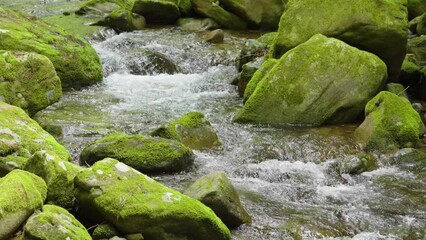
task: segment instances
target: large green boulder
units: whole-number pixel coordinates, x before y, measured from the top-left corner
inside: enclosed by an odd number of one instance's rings
[[[183,192],[187,195],[200,201],[207,206],[211,208],[220,219],[230,228],[235,228],[245,223],[251,223],[251,218],[241,203],[237,192],[233,185],[224,172],[213,172],[199,179]]]
[[[63,208],[53,205],[44,205],[41,211],[34,213],[28,220],[24,227],[23,239],[28,240],[48,240],[67,239],[90,240],[92,239],[85,227],[72,215],[68,211]]]
[[[68,209],[72,209],[73,205],[74,179],[76,175],[81,169],[81,167],[61,159],[53,152],[42,150],[43,151],[36,152],[27,162],[24,168],[25,170],[35,174],[43,179],[47,183],[48,191],[46,202],[52,204]]]
[[[388,75],[389,81],[396,81],[402,62],[405,56],[407,40],[407,15],[406,0],[377,0],[373,1],[369,0],[359,0],[355,2],[351,0],[289,0],[284,13],[281,18],[277,37],[272,51],[275,58],[278,58],[289,50],[304,42],[314,35],[320,33],[329,37],[334,37],[360,49],[373,53],[381,58],[386,64],[388,68]]]
[[[16,11],[0,8],[0,50],[34,52],[46,56],[51,60],[62,83],[62,88],[67,89],[88,86],[98,82],[102,80],[102,67],[98,55],[89,43],[82,38],[72,36],[60,28],[45,22],[31,15]]]
[[[408,16],[410,20],[416,17],[421,15],[426,12],[426,1],[424,0],[408,0],[408,6],[407,4],[408,12]]]
[[[80,156],[80,162],[83,163],[93,164],[98,161],[108,157],[116,159],[144,173],[172,172],[181,171],[193,164],[193,154],[191,150],[178,141],[154,137],[150,137],[142,135],[128,135],[120,133],[113,133],[95,141],[87,146],[82,152]]]
[[[114,159],[105,159],[96,163],[89,169],[81,171],[76,177],[75,182],[77,187],[76,196],[81,211],[91,215],[105,218],[124,234],[142,233],[146,239],[160,240],[171,239],[230,239],[230,232],[213,211],[198,201],[164,186],[145,175],[126,165]]]
[[[208,120],[206,120],[204,114],[197,112],[190,112],[176,120],[171,122],[168,126],[163,126],[156,130],[151,133],[152,136],[156,136],[164,138],[173,139],[181,142],[192,149],[202,150],[216,147],[221,146],[221,144],[215,131]]]
[[[175,23],[180,16],[180,12],[177,0],[135,0],[132,11],[145,17],[148,23],[154,23],[171,24]]]
[[[257,28],[273,30],[273,29],[277,29],[280,18],[285,8],[285,3],[281,0],[258,0],[254,1],[240,0],[219,0],[224,5],[226,9],[237,15],[243,19],[248,23],[251,28]]]
[[[247,23],[233,13],[229,12],[220,6],[216,0],[192,0],[192,5],[195,11],[202,16],[207,17],[212,19],[219,24],[224,28],[240,30],[243,30],[247,28]]]
[[[25,110],[31,115],[33,115],[37,112],[56,102],[61,98],[62,94],[61,82],[50,60],[45,56],[33,53],[21,52],[0,51],[0,100],[19,107]]]
[[[0,177],[0,239],[9,239],[10,235],[16,231],[36,209],[41,207],[45,199],[46,199],[47,189],[45,182],[39,177],[31,173],[20,170],[14,170],[1,179]]]
[[[48,150],[56,153],[59,157],[65,161],[71,161],[71,155],[65,147],[61,145],[48,133],[44,130],[21,109],[17,107],[1,102],[0,103],[0,177],[14,168],[22,168],[28,158],[38,151],[43,150]]]
[[[356,139],[368,150],[376,150],[383,151],[409,147],[415,147],[419,142],[419,137],[424,134],[425,128],[418,113],[413,109],[410,103],[407,99],[386,91],[383,91],[369,101],[365,108],[365,113],[366,117],[363,123],[356,129],[355,134]]]
[[[116,31],[119,32],[129,32],[137,30],[141,30],[145,28],[146,26],[145,18],[139,14],[133,13],[127,10],[123,9],[117,9],[111,13],[103,19],[97,22],[96,25],[105,26],[112,28]]]
[[[239,122],[248,122],[278,125],[303,125],[316,126],[326,123],[345,123],[353,121],[361,114],[366,103],[379,91],[386,81],[386,65],[377,56],[350,46],[340,40],[317,34],[306,42],[287,52],[260,81],[235,119]]]

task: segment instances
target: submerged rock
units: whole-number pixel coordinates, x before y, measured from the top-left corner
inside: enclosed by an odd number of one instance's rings
[[[224,172],[213,172],[199,179],[188,188],[184,193],[187,195],[200,201],[207,206],[211,208],[220,219],[230,228],[235,228],[245,223],[251,223],[251,218],[241,203],[237,192],[233,185]]]
[[[66,239],[91,240],[92,239],[84,226],[72,215],[66,210],[60,207],[53,205],[44,205],[41,212],[37,212],[30,217],[24,227],[24,231],[23,238],[29,240],[43,240]]]
[[[117,229],[125,234],[141,233],[148,239],[213,239],[217,240],[230,239],[230,232],[213,211],[198,201],[166,187],[126,165],[113,159],[105,159],[96,163],[92,167],[79,173],[75,180],[77,187],[76,197],[80,205],[81,211],[92,216],[102,217],[114,224]]]
[[[9,239],[10,235],[18,229],[36,209],[41,207],[45,199],[46,199],[47,189],[45,182],[39,177],[31,173],[20,170],[14,170],[1,179],[0,180],[0,239]]]
[[[363,123],[355,130],[355,136],[363,145],[367,150],[380,150],[382,151],[408,147],[415,147],[419,142],[419,137],[423,135],[425,131],[425,127],[422,122],[419,115],[412,107],[408,100],[386,91],[382,91],[375,97],[369,101],[365,108],[365,113],[366,117]]]
[[[102,20],[96,23],[96,25],[105,26],[113,28],[115,31],[120,32],[129,32],[137,30],[141,30],[145,28],[146,26],[145,18],[139,14],[133,13],[127,10],[123,9],[118,9],[112,12]]]
[[[61,83],[59,78],[51,61],[47,57],[35,53],[0,51],[0,100],[19,107],[27,111],[29,115],[33,115],[37,112],[58,101],[62,95]]]
[[[82,152],[80,156],[80,161],[82,164],[87,163],[91,165],[98,161],[108,157],[114,158],[144,173],[172,172],[181,171],[193,164],[193,152],[181,143],[174,140],[143,136],[144,135],[128,135],[120,133],[113,133],[115,134],[110,134],[88,145]]]
[[[238,122],[248,122],[278,125],[303,125],[318,126],[325,123],[345,123],[353,121],[361,114],[365,105],[380,89],[386,81],[386,66],[378,57],[370,53],[356,49],[339,40],[318,34],[306,42],[287,52],[260,81],[235,119]]]
[[[47,183],[48,191],[46,203],[53,204],[70,210],[73,206],[74,179],[76,175],[82,168],[69,162],[62,160],[53,152],[43,150],[35,153],[27,162],[24,169],[41,177]]]
[[[44,130],[21,109],[17,107],[0,102],[0,176],[8,172],[14,168],[22,168],[28,158],[38,151],[43,150],[48,150],[56,153],[59,157],[65,161],[71,161],[71,156],[67,149],[61,145],[48,133]]]
[[[141,15],[145,17],[148,23],[155,23],[170,24],[175,23],[180,16],[180,12],[179,7],[177,3],[179,1],[169,0],[135,0],[132,11]]]
[[[313,35],[320,33],[329,37],[333,37],[341,40],[357,48],[373,53],[381,58],[387,64],[389,81],[396,81],[406,52],[407,36],[407,13],[406,0],[397,0],[393,1],[381,0],[374,1],[368,0],[359,0],[355,3],[351,0],[341,0],[337,2],[334,0],[289,0],[286,6],[286,10],[283,14],[281,18],[277,37],[274,44],[272,53],[275,58],[282,56],[285,52],[306,41]]]
[[[215,131],[211,125],[209,121],[206,120],[204,114],[197,112],[191,112],[186,114],[180,118],[172,122],[166,127],[161,127],[151,133],[152,136],[156,136],[176,140],[181,142],[190,148],[199,150],[213,148],[221,145],[221,144]]]
[[[102,67],[98,55],[89,43],[82,38],[72,36],[60,28],[45,22],[33,16],[24,13],[3,8],[0,8],[0,50],[17,51],[34,52],[46,56],[51,60],[62,83],[62,89],[78,88],[94,84],[102,80]]]

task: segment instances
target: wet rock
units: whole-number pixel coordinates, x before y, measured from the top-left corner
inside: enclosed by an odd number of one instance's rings
[[[372,171],[378,169],[378,165],[377,160],[374,155],[366,153],[363,154],[346,156],[342,161],[340,164],[340,173],[355,174],[360,174],[364,172]]]
[[[252,77],[247,84],[247,85],[244,91],[244,103],[248,100],[255,90],[257,86],[257,85],[269,72],[278,62],[278,60],[276,59],[270,58],[268,59],[262,63],[261,67],[254,73]]]
[[[141,233],[147,239],[230,239],[230,233],[226,226],[216,216],[213,211],[194,199],[188,197],[176,191],[166,187],[126,165],[113,159],[105,159],[96,163],[89,169],[83,171],[78,174],[75,181],[77,186],[76,197],[80,205],[81,211],[92,216],[102,217],[112,223],[121,232],[125,234]]]
[[[190,148],[200,150],[212,148],[222,146],[215,131],[211,125],[209,121],[206,120],[204,114],[197,112],[191,112],[170,123],[168,126],[164,127],[164,126],[152,132],[151,135],[176,140],[181,142]]]
[[[412,58],[406,59],[408,60],[412,62],[414,62],[410,59],[414,58],[415,59],[415,63],[420,66],[426,66],[426,34],[422,36],[416,37],[409,40],[407,44],[407,52],[412,53]]]
[[[415,147],[419,142],[419,137],[423,135],[425,131],[425,128],[418,113],[413,108],[408,100],[386,91],[382,91],[375,97],[369,101],[365,108],[366,117],[363,123],[356,129],[355,134],[356,139],[368,150],[378,150],[382,151],[408,147]]]
[[[135,0],[132,11],[141,15],[145,17],[147,22],[151,23],[172,24],[175,23],[180,16],[181,15],[177,1],[169,0]]]
[[[251,218],[241,203],[237,192],[233,185],[224,172],[213,172],[199,179],[188,188],[184,193],[187,195],[200,201],[207,206],[211,208],[220,219],[230,228],[235,228],[245,223],[251,223]]]
[[[139,50],[141,51],[134,52],[126,55],[126,63],[130,70],[130,73],[136,75],[155,75],[164,73],[171,74],[179,73],[180,71],[177,65],[173,63],[173,61],[166,56],[158,52],[147,50]]]
[[[71,156],[66,148],[61,145],[49,134],[44,130],[21,109],[17,107],[0,102],[0,174],[4,174],[15,168],[22,168],[26,161],[36,152],[42,150],[49,150],[55,152],[59,157],[65,161],[71,161]]]
[[[396,81],[406,52],[407,34],[407,15],[406,0],[391,1],[383,0],[374,1],[366,0],[359,1],[355,4],[350,0],[339,1],[339,5],[333,0],[301,0],[289,0],[286,6],[286,10],[283,14],[279,26],[278,35],[272,50],[273,57],[278,58],[291,49],[307,40],[314,35],[320,33],[329,37],[333,37],[341,40],[354,47],[373,53],[379,57],[387,64],[388,76],[389,81]],[[319,22],[318,19],[326,19]]]
[[[271,47],[274,42],[276,37],[278,36],[278,32],[269,32],[264,34],[255,40],[257,40],[257,41],[266,45],[267,45],[268,48]]]
[[[195,11],[202,16],[213,19],[214,21],[218,23],[224,28],[230,29],[243,30],[247,28],[247,24],[239,17],[232,13],[227,11],[219,5],[219,1],[213,0],[192,0],[192,4]]]
[[[123,9],[119,9],[112,12],[106,17],[102,20],[96,23],[96,25],[112,27],[115,31],[120,32],[129,32],[137,30],[141,30],[145,28],[146,26],[145,18],[139,14],[133,13],[127,10]]]
[[[426,153],[420,150],[412,148],[403,148],[405,149],[401,149],[392,156],[392,163],[397,165],[401,168],[410,172],[413,173],[417,174],[418,178],[419,179],[426,180]]]
[[[63,89],[78,88],[94,84],[102,80],[102,67],[98,55],[89,43],[82,38],[72,36],[60,28],[54,26],[27,14],[2,8],[0,8],[0,37],[3,41],[0,41],[0,50],[34,52],[48,57],[52,62],[61,81]]]
[[[250,28],[256,28],[273,30],[278,28],[278,24],[281,16],[285,8],[285,3],[281,0],[264,0],[250,1],[228,0],[220,0],[224,7],[233,13],[245,20],[249,24]]]
[[[180,18],[177,23],[177,25],[181,27],[181,29],[188,31],[200,32],[201,31],[214,30],[220,28],[220,25],[213,20],[209,18],[200,19],[192,18]]]
[[[365,105],[380,89],[386,81],[386,66],[378,57],[370,53],[354,48],[339,40],[318,34],[306,42],[291,50],[281,57],[278,62],[259,83],[239,113],[235,116],[235,121],[243,123],[247,122],[280,125],[303,125],[318,126],[325,123],[345,123],[353,121],[361,114]]]
[[[155,137],[149,137],[141,135],[128,135],[120,133],[114,133],[97,140],[85,147],[80,156],[80,161],[82,164],[86,163],[91,165],[98,161],[108,157],[114,158],[136,169],[145,173],[171,172],[175,172],[183,170],[193,164],[193,155],[192,151],[181,143],[174,140],[166,139]]]
[[[41,212],[37,212],[30,217],[24,227],[24,239],[33,240],[42,240],[65,239],[69,239],[90,240],[92,239],[84,226],[72,215],[66,210],[60,207],[53,205],[44,205]]]
[[[214,30],[205,34],[204,39],[206,42],[215,43],[222,43],[224,39],[224,33],[222,29],[218,29]]]
[[[25,110],[31,115],[33,115],[37,112],[56,102],[61,98],[62,94],[61,82],[57,75],[54,67],[49,59],[45,56],[33,53],[19,52],[0,51],[0,100],[19,107]]]
[[[426,12],[426,2],[422,0],[408,0],[408,6],[407,4],[408,12],[408,17],[410,20],[416,17],[421,15]]]
[[[100,17],[104,17],[116,10],[127,7],[126,6],[126,1],[124,0],[92,0],[85,2],[81,8],[75,12],[78,15],[91,16]],[[129,10],[131,6],[127,6]]]
[[[24,168],[27,171],[33,173],[42,178],[47,183],[48,191],[46,202],[52,204],[68,209],[72,209],[73,205],[74,179],[76,175],[82,168],[69,162],[62,160],[53,152],[43,150],[35,153],[27,162]]]
[[[237,58],[237,67],[238,71],[242,71],[242,69],[243,65],[248,63],[254,60],[259,57],[263,57],[267,52],[267,45],[258,41],[254,39],[247,39],[249,40],[245,41],[240,53],[238,57]]]
[[[107,224],[99,224],[94,230],[92,236],[93,240],[96,240],[109,239],[120,234],[118,232],[113,225]]]
[[[0,239],[9,239],[9,236],[17,230],[37,208],[40,208],[46,198],[47,190],[46,184],[44,182],[41,178],[31,173],[20,170],[14,170],[2,178],[0,178],[0,233]]]
[[[240,72],[238,82],[237,84],[239,96],[243,96],[246,89],[246,87],[248,83],[258,69],[260,69],[264,61],[264,58],[260,57],[250,62],[243,65],[241,73]]]

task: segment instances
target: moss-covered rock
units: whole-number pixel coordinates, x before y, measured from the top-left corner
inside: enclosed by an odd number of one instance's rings
[[[246,88],[245,88],[243,96],[244,96],[244,102],[246,102],[250,97],[256,89],[257,85],[269,72],[278,62],[278,60],[273,58],[270,58],[263,62],[262,66],[254,73],[252,77],[247,84]]]
[[[256,71],[260,69],[264,61],[264,57],[259,57],[254,60],[250,62],[243,65],[242,67],[242,71],[239,73],[238,78],[239,78],[237,84],[238,92],[240,96],[244,96],[244,93],[246,89],[248,83],[253,76],[256,72]]]
[[[99,224],[94,230],[92,234],[92,238],[95,240],[109,239],[115,236],[118,236],[119,234],[118,232],[113,225],[103,223],[105,224]]]
[[[97,22],[96,25],[111,27],[112,28],[118,32],[129,32],[137,30],[141,30],[145,28],[146,26],[145,18],[139,14],[133,13],[127,10],[123,9],[118,9],[112,12],[102,20]]]
[[[89,0],[82,5],[79,10],[76,11],[76,14],[80,15],[93,16],[104,17],[109,14],[116,10],[120,9],[131,10],[132,7],[134,3],[134,0]]]
[[[190,166],[193,162],[193,153],[189,148],[174,140],[143,136],[144,135],[128,135],[120,133],[113,133],[115,134],[110,134],[88,145],[82,152],[80,156],[80,162],[83,163],[93,164],[98,161],[108,157],[114,158],[136,169],[145,173],[172,172],[180,171]]]
[[[66,210],[60,207],[53,205],[44,205],[41,212],[37,212],[30,217],[24,227],[24,239],[29,240],[47,240],[64,239],[68,239],[91,240],[92,239],[84,226],[72,215]]]
[[[197,112],[191,112],[186,114],[178,119],[172,122],[166,127],[161,127],[151,133],[152,136],[156,136],[164,138],[173,139],[181,142],[190,148],[199,150],[212,148],[220,146],[221,144],[215,131],[211,125],[209,121],[206,120],[204,114]]]
[[[419,35],[425,35],[426,33],[426,14],[422,14],[424,15],[421,15],[417,24],[416,29],[416,33]]]
[[[94,84],[102,80],[102,67],[98,55],[89,43],[85,40],[81,38],[71,36],[60,28],[45,22],[30,15],[16,11],[0,8],[0,50],[17,51],[34,52],[46,56],[51,60],[62,83],[62,88],[66,89],[73,88],[77,88]]]
[[[360,0],[356,2],[349,0],[340,0],[338,3],[334,0],[289,0],[284,13],[281,18],[277,37],[272,51],[273,57],[278,58],[292,48],[304,42],[314,35],[320,33],[329,37],[337,38],[347,43],[360,49],[373,53],[381,58],[386,64],[388,68],[388,77],[390,81],[396,81],[399,71],[406,52],[407,34],[407,15],[406,0],[378,0],[374,1],[368,0]]]
[[[243,30],[247,28],[247,24],[239,17],[232,13],[227,11],[218,4],[218,1],[214,0],[191,0],[193,7],[196,12],[202,16],[210,18],[221,25],[224,28],[230,29]]]
[[[340,173],[355,174],[360,174],[364,172],[371,171],[378,169],[379,167],[376,157],[374,155],[366,153],[360,153],[362,154],[354,155],[350,155],[345,157],[340,163]]]
[[[244,43],[240,53],[237,58],[237,67],[238,71],[242,71],[242,66],[254,60],[259,57],[261,57],[267,54],[267,45],[258,41],[254,39],[249,39],[244,42]]]
[[[258,38],[257,37],[257,41],[267,45],[269,47],[271,47],[274,42],[276,37],[278,36],[278,32],[269,32],[264,34]]]
[[[239,122],[248,122],[278,125],[305,125],[316,126],[326,123],[344,123],[354,121],[361,113],[366,103],[379,91],[386,81],[386,66],[378,57],[370,53],[356,49],[339,40],[318,34],[306,42],[287,52],[259,83],[235,119]]]
[[[220,0],[224,7],[233,13],[245,20],[249,24],[250,28],[257,28],[273,30],[273,29],[277,29],[280,18],[285,8],[285,3],[281,0],[262,0],[252,1],[230,0]]]
[[[355,130],[355,136],[367,150],[378,150],[383,151],[408,147],[415,147],[419,142],[419,137],[424,134],[425,128],[418,113],[413,108],[408,100],[386,91],[382,91],[375,97],[369,101],[365,108],[365,113],[366,117],[363,123]]]
[[[48,150],[56,153],[59,157],[65,161],[71,161],[71,156],[66,148],[61,145],[50,135],[44,130],[21,109],[2,102],[0,102],[0,169],[3,164],[11,166],[13,165],[20,166],[25,163],[27,159],[31,157],[36,152],[42,150]],[[14,159],[18,160],[20,162],[14,162]]]
[[[230,228],[234,228],[239,226],[242,224],[251,222],[251,218],[241,203],[237,192],[233,185],[224,172],[213,172],[199,179],[188,188],[184,193],[187,195],[200,201],[207,206],[211,208],[220,219]]]
[[[213,20],[209,18],[200,19],[192,18],[181,18],[177,20],[177,25],[181,27],[181,29],[188,31],[199,32],[199,31],[214,30],[220,28],[220,25]]]
[[[42,206],[45,199],[46,199],[47,189],[45,182],[39,177],[31,173],[20,170],[14,170],[1,179],[0,180],[0,239],[9,239],[10,235],[15,232],[19,226],[21,226],[34,211]]]
[[[407,52],[412,54],[416,61],[416,63],[420,66],[426,66],[426,34],[421,36],[409,39],[407,46]]]
[[[142,49],[142,50],[135,51],[127,54],[124,58],[125,63],[129,69],[131,74],[138,75],[149,75],[168,74],[172,74],[179,73],[180,71],[179,67],[167,56],[156,51]]]
[[[175,23],[180,16],[181,16],[177,0],[135,0],[132,11],[141,15],[145,17],[148,23],[154,23],[171,24]]]
[[[416,17],[421,15],[426,12],[426,1],[422,0],[408,0],[408,6],[407,4],[408,12],[408,16],[410,20]]]
[[[17,52],[0,51],[0,100],[19,107],[27,111],[30,115],[34,115],[38,111],[58,101],[62,95],[61,83],[51,62],[47,57],[35,53]]]
[[[402,84],[396,83],[389,83],[385,85],[385,90],[401,97],[403,97],[409,100],[409,98],[406,91],[407,90]]]
[[[215,43],[222,43],[224,39],[224,33],[222,29],[215,29],[217,30],[210,31],[206,33],[205,33],[203,37],[206,42]]]
[[[94,164],[91,168],[80,172],[75,179],[77,187],[76,197],[84,213],[90,211],[92,216],[101,216],[114,224],[123,234],[142,233],[145,238],[154,240],[165,239],[230,239],[230,232],[213,211],[198,201],[164,186],[145,175],[140,173],[124,164],[113,159],[105,159]]]
[[[48,191],[46,203],[53,204],[70,210],[73,206],[74,179],[76,175],[81,169],[81,167],[61,159],[53,152],[43,150],[35,153],[27,162],[24,168],[25,170],[33,173],[43,178],[47,185]]]

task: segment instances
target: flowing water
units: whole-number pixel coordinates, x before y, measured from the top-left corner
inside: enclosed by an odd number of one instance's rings
[[[118,35],[110,34],[106,40],[92,43],[103,61],[105,79],[100,85],[81,90],[65,93],[61,101],[35,116],[43,126],[56,135],[61,142],[70,149],[77,162],[79,152],[88,143],[111,132],[118,131],[129,133],[147,133],[191,111],[203,112],[215,128],[223,145],[221,149],[206,151],[195,151],[195,164],[191,169],[177,174],[155,176],[156,180],[181,191],[198,178],[212,171],[225,171],[240,194],[240,198],[253,218],[253,223],[233,230],[233,239],[315,239],[319,238],[340,239],[424,239],[426,226],[426,178],[424,172],[414,172],[409,166],[405,168],[391,163],[397,162],[398,155],[377,155],[381,167],[377,170],[356,175],[345,174],[341,170],[341,161],[362,152],[351,137],[356,126],[338,126],[307,129],[282,129],[233,123],[232,118],[242,105],[242,100],[230,83],[236,74],[235,62],[244,38],[227,33],[224,44],[213,45],[204,42],[199,34],[183,32],[175,28],[155,29]],[[145,75],[134,75],[141,71]]]

